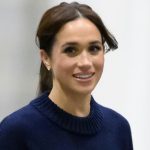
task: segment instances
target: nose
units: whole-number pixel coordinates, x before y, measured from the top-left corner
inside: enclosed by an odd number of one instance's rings
[[[86,51],[82,51],[79,56],[78,63],[78,67],[82,69],[86,70],[90,68],[91,68],[92,64],[92,60],[90,54]]]

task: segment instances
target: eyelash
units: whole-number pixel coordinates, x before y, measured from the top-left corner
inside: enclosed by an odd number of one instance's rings
[[[89,47],[89,50],[90,52],[95,54],[96,53],[97,53],[102,50],[102,47],[97,45],[93,45]]]
[[[67,53],[72,53],[76,50],[75,49],[74,47],[68,47],[64,49],[64,52]]]
[[[75,47],[69,46],[71,47],[66,47],[63,52],[70,56],[78,55],[77,54],[77,49]]]
[[[79,51],[76,47],[72,46],[70,46],[66,47],[63,51],[63,53],[65,53],[70,56],[76,56],[77,55]],[[90,47],[89,45],[88,51],[93,55],[97,54],[97,53],[103,49],[102,46],[96,45],[91,45]]]

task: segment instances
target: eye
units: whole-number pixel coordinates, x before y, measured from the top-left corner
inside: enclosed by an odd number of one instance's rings
[[[62,51],[65,53],[70,56],[74,56],[77,55],[77,51],[78,52],[76,48],[77,47],[70,46],[68,47],[67,47]]]
[[[89,48],[89,52],[93,54],[96,54],[103,49],[102,46],[98,45],[91,45]]]

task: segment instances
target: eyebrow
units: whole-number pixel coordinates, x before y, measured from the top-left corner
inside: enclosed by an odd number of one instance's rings
[[[102,42],[98,40],[90,42],[90,44],[101,44],[102,46]]]
[[[78,45],[80,43],[76,42],[68,42],[62,45],[62,47],[64,47],[70,45]],[[102,42],[98,40],[90,42],[89,41],[89,45],[96,44],[101,44],[102,46]]]

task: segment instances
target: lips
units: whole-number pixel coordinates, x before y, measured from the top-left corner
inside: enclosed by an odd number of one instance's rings
[[[76,73],[78,74],[73,74],[73,78],[74,77],[78,79],[88,79],[92,77],[95,73]]]

